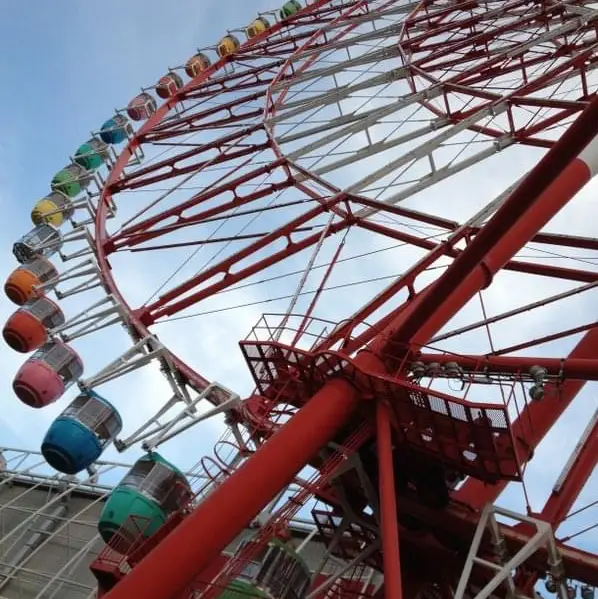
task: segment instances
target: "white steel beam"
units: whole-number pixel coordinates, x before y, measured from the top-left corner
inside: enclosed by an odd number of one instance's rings
[[[466,559],[465,565],[453,599],[488,599],[499,586],[506,584],[511,596],[524,597],[515,586],[514,577],[515,571],[529,559],[539,549],[545,547],[548,552],[552,575],[557,587],[557,594],[560,599],[568,599],[566,582],[562,568],[562,561],[557,548],[552,528],[549,523],[488,504],[483,510]],[[497,514],[511,519],[531,525],[536,529],[535,533],[515,555],[511,557],[506,554],[505,542],[495,517]],[[491,570],[494,574],[491,580],[480,590],[476,592],[469,588],[470,579],[473,569],[476,565]],[[489,561],[478,556],[480,548],[484,535],[489,530],[492,544],[495,549],[494,561]]]

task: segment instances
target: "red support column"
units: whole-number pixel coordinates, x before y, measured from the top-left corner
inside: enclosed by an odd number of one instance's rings
[[[197,573],[207,566],[211,561],[309,460],[346,422],[359,400],[358,392],[344,379],[332,379],[275,435],[230,478],[210,494],[207,499],[115,588],[106,596],[110,599],[168,599],[185,589]],[[386,340],[408,342],[416,339],[424,342],[454,315],[495,273],[565,205],[591,176],[590,167],[582,160],[573,160],[594,137],[598,129],[598,100],[594,100],[547,155],[447,271],[432,287],[431,292],[422,295],[386,331],[377,347],[393,347]],[[589,157],[595,166],[598,153],[594,147]]]
[[[382,543],[382,547],[384,571],[384,585],[385,599],[402,599],[402,587],[399,536],[392,447],[391,425],[388,406],[380,400],[376,407],[378,468],[379,472],[380,518],[380,532]]]
[[[576,447],[573,459],[567,465],[569,469],[552,492],[539,517],[551,523],[554,529],[558,528],[569,512],[582,489],[593,472],[598,460],[598,421],[595,421],[583,439],[581,447]]]
[[[474,294],[490,284],[493,276],[586,184],[598,170],[598,98],[595,98],[562,137],[510,196],[494,216],[440,278],[414,300],[411,305],[401,312],[372,345],[372,350],[388,356],[396,354],[396,347],[407,347],[410,343],[417,346],[423,345],[462,308]],[[531,451],[550,429],[582,386],[584,382],[568,381],[561,388],[561,401],[552,402],[553,410],[543,403],[533,402],[529,408],[534,414],[534,432],[529,436],[525,436],[526,420],[531,414],[523,414],[512,429],[515,439],[527,443]],[[456,494],[457,499],[475,507],[481,507],[498,496],[505,485],[500,483],[490,488],[470,478]],[[579,357],[596,342],[592,331],[580,342],[585,346],[573,357]],[[570,396],[564,389],[565,385],[570,391]]]
[[[198,572],[202,571],[239,533],[325,444],[332,439],[346,422],[360,399],[357,390],[344,379],[333,379],[227,480],[218,487],[171,533],[112,590],[105,597],[109,599],[169,599],[184,591]]]

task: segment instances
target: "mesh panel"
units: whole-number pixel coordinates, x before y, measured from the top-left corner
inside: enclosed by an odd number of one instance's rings
[[[40,257],[34,259],[19,267],[19,269],[28,270],[38,277],[41,283],[44,283],[58,276],[58,272],[51,262],[44,258]]]
[[[63,313],[52,301],[45,297],[41,297],[26,304],[23,308],[37,318],[48,330],[64,324],[65,320]]]
[[[360,371],[346,356],[331,351],[315,354],[271,342],[242,341],[241,346],[260,392],[264,396],[298,406],[302,405],[333,376],[342,376],[358,388],[364,399],[373,398],[386,400],[393,411],[397,437],[406,445],[435,457],[460,472],[491,482],[502,479],[521,480],[521,474],[515,455],[505,407],[471,403],[431,389],[420,389],[405,380]]]

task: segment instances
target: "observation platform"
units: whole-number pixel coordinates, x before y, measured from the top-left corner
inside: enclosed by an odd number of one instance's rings
[[[515,443],[510,430],[507,407],[494,403],[480,403],[454,397],[435,390],[418,386],[405,379],[365,371],[349,356],[341,350],[300,349],[279,340],[289,338],[288,331],[273,334],[269,327],[255,327],[252,336],[257,338],[256,331],[267,332],[267,339],[249,338],[239,343],[259,393],[273,402],[301,407],[331,379],[340,377],[346,379],[360,391],[364,409],[375,400],[386,401],[391,409],[395,438],[399,443],[432,456],[463,473],[489,483],[505,480],[521,481],[521,472],[517,458]]]

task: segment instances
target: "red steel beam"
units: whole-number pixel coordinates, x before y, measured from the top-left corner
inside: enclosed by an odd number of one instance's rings
[[[490,284],[494,275],[561,210],[592,177],[592,169],[597,164],[598,143],[595,139],[598,129],[598,99],[594,99],[559,140],[497,211],[494,216],[431,287],[429,291],[414,301],[411,310],[406,311],[400,321],[391,329],[389,339],[380,344],[383,354],[390,353],[395,345],[409,343],[422,346],[476,293]]]
[[[149,165],[131,172],[118,181],[112,188],[113,192],[125,189],[136,189],[143,186],[148,186],[156,182],[160,182],[173,177],[199,170],[204,163],[198,163],[188,164],[182,167],[176,167],[177,163],[196,157],[205,152],[216,150],[221,153],[217,156],[211,156],[204,164],[215,164],[230,159],[228,152],[223,152],[223,147],[229,150],[227,146],[240,144],[241,138],[247,137],[263,128],[263,124],[254,124],[237,130],[231,134],[227,134],[183,152],[163,160],[155,162]],[[268,146],[263,143],[253,143],[248,147],[242,144],[238,149],[247,151],[255,149],[256,153]],[[165,173],[159,172],[165,170]]]
[[[393,455],[391,425],[388,405],[379,400],[376,407],[377,437],[377,450],[379,470],[380,522],[380,534],[382,542],[382,550],[384,570],[384,583],[385,599],[402,599],[402,590],[399,530],[398,526]]]
[[[280,488],[290,481],[296,472],[342,427],[359,400],[357,392],[348,382],[341,379],[333,379],[269,441],[232,476],[212,493],[183,524],[172,533],[119,584],[108,596],[114,599],[136,597],[147,599],[164,599],[183,589],[195,572],[208,564],[217,552],[236,536],[238,532]],[[430,335],[464,305],[470,297],[486,283],[485,272],[497,272],[517,250],[517,240],[528,240],[571,196],[585,165],[577,161],[562,174],[572,176],[574,183],[569,185],[560,178],[551,188],[552,194],[544,193],[560,171],[595,134],[598,112],[594,101],[577,122],[586,120],[578,134],[583,139],[577,143],[569,137],[568,144],[557,143],[553,150],[523,184],[526,194],[517,190],[492,220],[448,270],[450,276],[444,275],[433,287],[435,293],[423,295],[390,330],[393,340],[412,340]],[[440,298],[440,304],[446,296],[445,305],[434,305],[437,290],[447,291],[446,281],[452,279],[454,288]],[[506,243],[492,236],[499,225],[508,226]],[[516,205],[519,201],[527,209],[534,207],[534,214],[528,215]],[[547,178],[546,182],[533,180],[538,170]],[[578,150],[568,157],[569,145]],[[376,367],[376,360],[370,355],[371,366]],[[438,314],[428,311],[430,307],[439,309]],[[363,361],[368,362],[368,354],[361,354]],[[479,266],[480,261],[485,259],[484,267]]]
[[[342,379],[331,381],[230,477],[208,495],[190,515],[137,565],[106,597],[110,599],[168,599],[183,591],[197,573],[208,567],[212,560],[226,547],[277,492],[292,480],[295,475],[342,427],[358,403],[359,393],[350,383]]]
[[[286,160],[277,160],[265,165],[254,169],[247,173],[244,173],[231,181],[219,185],[215,185],[194,195],[185,201],[148,218],[131,225],[112,237],[106,242],[105,247],[111,249],[120,240],[137,233],[146,233],[156,226],[169,218],[177,217],[178,221],[191,219],[192,217],[182,217],[183,213],[196,206],[227,192],[231,192],[235,196],[231,203],[233,208],[235,201],[241,203],[236,190],[245,184],[263,175],[269,174],[285,164]]]
[[[334,377],[324,387],[235,473],[207,497],[189,517],[134,569],[108,596],[112,599],[129,599],[134,596],[149,599],[165,599],[184,589],[196,572],[206,567],[211,561],[296,473],[328,441],[341,429],[361,399],[355,388],[346,380]],[[422,294],[381,336],[379,347],[388,348],[387,338],[401,341],[432,334],[447,321],[487,282],[485,274],[499,268],[517,251],[519,242],[523,243],[537,232],[548,218],[570,199],[582,179],[588,180],[590,173],[585,163],[576,159],[572,166],[563,169],[594,137],[598,128],[598,99],[583,112],[576,124],[561,139],[505,203],[486,227],[437,282],[431,286],[433,293]],[[372,352],[363,352],[357,357],[363,369],[376,372],[382,370],[380,361]],[[496,233],[497,225],[507,232],[505,241]],[[532,206],[535,213],[524,218]],[[434,308],[422,316],[422,309]],[[567,183],[569,176],[575,183]],[[438,290],[443,291],[437,299]]]
[[[176,137],[202,131],[210,131],[228,128],[233,124],[245,122],[249,123],[254,120],[262,114],[261,108],[255,108],[234,114],[230,111],[228,115],[215,121],[210,121],[193,125],[192,124],[184,128],[179,128],[153,134],[149,137],[147,136],[143,139],[143,143],[157,145],[157,146],[166,145],[173,146],[178,145],[176,141],[172,142],[164,141],[176,138]]]
[[[483,21],[488,20],[488,13],[481,12],[466,19],[463,19],[457,22],[452,21],[433,30],[433,36],[438,37],[445,33],[448,34],[457,29],[468,29]],[[471,38],[469,37],[465,40],[460,36],[457,41],[451,42],[438,42],[439,47],[443,49],[443,54],[453,53],[471,45]],[[418,43],[428,41],[431,34],[427,31],[418,35],[405,40],[400,43],[411,53],[416,51],[411,47],[419,45]],[[517,8],[532,4],[529,0],[518,0],[506,3],[498,10],[494,11],[498,15],[504,15]],[[526,19],[526,21],[533,21],[543,14],[548,14],[538,10],[536,14]],[[500,32],[508,26],[492,29],[494,38],[494,32]],[[483,41],[485,38],[479,35],[472,39]],[[425,46],[425,50],[431,46]]]
[[[504,266],[505,270],[578,282],[590,283],[598,280],[598,272],[574,269],[523,261],[511,260]],[[368,221],[362,220],[355,223],[361,228],[384,235],[390,238],[429,250],[438,247],[438,243],[424,237],[417,237],[389,227]],[[457,257],[463,251],[453,247],[453,242],[444,246],[443,254],[450,257]]]
[[[347,228],[351,224],[350,220],[340,220],[332,224],[323,232],[319,231],[296,241],[292,241],[292,235],[312,219],[332,208],[342,200],[342,196],[332,199],[304,214],[271,233],[260,238],[219,263],[195,276],[162,295],[158,300],[145,306],[138,314],[145,324],[151,324],[160,318],[177,313],[222,290],[264,269],[317,243],[323,236],[327,237]],[[281,239],[287,239],[287,246],[267,257],[257,260],[252,264],[232,272],[235,266],[247,258]],[[210,285],[195,291],[186,297],[181,297],[217,275],[221,278]]]
[[[194,123],[208,118],[222,112],[227,112],[229,117],[222,117],[212,121],[208,121],[207,125],[222,123],[223,119],[228,119],[233,114],[232,109],[246,104],[250,104],[265,95],[265,89],[237,98],[226,103],[184,116],[179,117],[179,119],[165,122],[156,126],[142,138],[142,142],[154,141],[185,134],[193,130]]]
[[[443,275],[412,303],[389,329],[386,337],[381,337],[375,348],[382,355],[387,355],[408,343],[421,347],[478,291],[491,283],[492,278],[524,244],[530,240],[585,184],[593,175],[598,164],[598,98],[595,98],[561,138],[530,173],[469,245],[455,260]],[[542,409],[536,407],[534,418],[522,416],[513,428],[514,437],[528,443],[538,442],[548,432],[564,409],[581,388],[582,382],[567,381],[565,393],[570,393],[569,401],[561,401],[562,409],[550,411],[545,408],[547,402],[533,402],[530,407],[541,405]],[[499,487],[504,488],[504,483],[493,486],[490,491],[479,482],[472,479],[467,481],[455,496],[473,506],[482,506],[500,493]],[[576,358],[590,347],[592,357],[596,355],[598,333],[594,330],[586,335],[578,347]],[[533,434],[521,435],[526,422],[533,422]]]
[[[247,206],[292,185],[292,181],[286,179],[278,182],[265,184],[257,187],[258,191],[242,195],[235,193],[232,200],[218,204],[189,216],[180,216],[174,223],[136,232],[124,234],[124,231],[107,242],[111,244],[111,251],[117,251],[129,247],[133,247],[173,232],[199,224],[212,221],[217,218],[224,219],[224,215],[236,209]],[[204,197],[198,200],[196,204],[202,204],[220,193],[224,186],[205,191]],[[237,211],[235,216],[240,215]]]
[[[549,233],[540,233],[532,239],[533,243],[545,244],[592,250],[598,250],[598,238],[592,238],[576,236],[572,236]]]
[[[525,462],[530,459],[535,449],[566,410],[585,384],[585,380],[566,380],[552,393],[550,384],[546,386],[546,394],[542,400],[529,402],[519,416],[511,426],[513,438],[520,444],[520,456]],[[488,503],[494,503],[506,486],[506,482],[499,482],[492,486],[488,486],[479,481],[472,479],[467,479],[460,489],[454,493],[454,497],[476,509],[481,509]],[[573,360],[582,359],[598,355],[598,328],[586,333],[569,355],[569,359]],[[579,482],[584,476],[575,474],[576,480],[567,484],[573,487],[566,493],[580,491]],[[577,468],[582,468],[589,463],[585,461]],[[565,498],[565,503],[570,500]]]
[[[583,440],[581,446],[575,448],[572,462],[567,464],[568,469],[564,474],[563,478],[557,482],[538,517],[549,522],[556,529],[563,521],[571,509],[575,501],[591,475],[598,461],[598,419],[594,419],[594,423]]]
[[[455,221],[451,221],[435,215],[422,213],[405,207],[386,204],[382,204],[375,200],[360,196],[350,196],[354,202],[385,212],[449,230],[454,231],[463,225]],[[593,237],[573,236],[557,233],[546,233],[540,232],[531,239],[529,243],[533,243],[598,251],[598,238]],[[476,235],[481,229],[480,227],[470,227],[469,230],[472,236]],[[425,247],[431,247],[435,243],[428,239],[423,239],[429,244]],[[337,192],[340,190],[331,188],[331,191]]]
[[[475,70],[469,69],[465,71],[463,75],[458,78],[460,85],[470,88],[500,75],[507,75],[511,73],[531,68],[550,60],[554,60],[553,54],[548,53],[525,60],[505,64],[505,54],[509,51],[503,47],[501,59],[502,63],[493,58],[491,62],[487,62],[488,52],[484,49],[475,49],[456,57],[451,57],[446,60],[438,62],[434,61],[434,69],[443,70],[447,71],[463,64],[469,64],[473,61],[483,59],[483,64],[480,65],[481,68]],[[427,62],[425,58],[417,63],[421,66]],[[514,43],[513,48],[519,44]]]
[[[112,270],[107,254],[109,250],[107,220],[111,206],[114,200],[111,188],[123,174],[142,139],[162,124],[169,122],[168,113],[193,90],[204,84],[210,86],[213,82],[210,78],[225,67],[235,57],[226,57],[219,60],[186,84],[179,92],[162,104],[141,127],[134,138],[121,153],[110,173],[99,202],[95,220],[95,246],[96,254],[101,271],[103,284],[129,314],[130,323],[141,338],[148,333],[147,327],[135,316],[134,311],[123,296],[112,274]],[[296,15],[282,23],[274,23],[267,32],[245,42],[242,47],[246,47],[255,44],[268,35],[285,34],[296,26],[303,25],[305,17],[329,5],[329,0],[317,0],[311,4],[303,8],[300,15]],[[208,386],[209,382],[175,355],[171,353],[169,357],[173,365],[188,382],[198,390],[203,390]],[[236,75],[226,75],[227,79]]]

